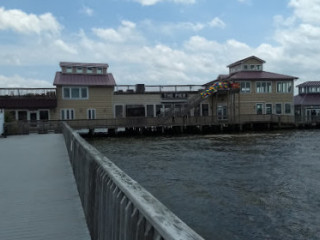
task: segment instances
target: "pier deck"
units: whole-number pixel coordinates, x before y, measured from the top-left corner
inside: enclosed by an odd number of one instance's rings
[[[54,134],[14,136],[6,138],[0,138],[0,239],[14,240],[19,239],[29,239],[36,240],[48,239],[71,240],[75,239],[80,240],[90,239],[90,235],[86,223],[69,160],[63,136],[60,134]]]

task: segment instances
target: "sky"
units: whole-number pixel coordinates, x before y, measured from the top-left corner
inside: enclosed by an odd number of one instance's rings
[[[228,74],[227,65],[244,58],[254,55],[266,61],[264,70],[298,77],[297,83],[320,80],[320,0],[113,0],[57,0],[53,1],[33,0],[0,0],[0,87],[53,87],[55,72],[60,70],[59,62],[69,61],[74,62],[103,63],[109,64],[108,72],[112,72],[118,85],[132,85],[143,83],[148,85],[203,84],[217,78],[218,74]]]

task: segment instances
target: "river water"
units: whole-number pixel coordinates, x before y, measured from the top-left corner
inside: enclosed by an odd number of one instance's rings
[[[215,135],[201,135],[170,137],[108,138],[90,139],[89,142],[149,191],[198,233],[206,239],[229,239],[233,240],[266,239],[292,240],[297,239],[320,239],[320,130],[297,131],[289,131],[249,134]]]

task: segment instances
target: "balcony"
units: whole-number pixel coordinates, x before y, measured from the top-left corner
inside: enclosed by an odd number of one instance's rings
[[[0,108],[7,109],[51,109],[57,107],[56,88],[0,88]]]

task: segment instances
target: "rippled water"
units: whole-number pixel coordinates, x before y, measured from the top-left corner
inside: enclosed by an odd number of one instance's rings
[[[91,139],[90,142],[161,201],[192,228],[206,239],[282,239],[320,239],[320,130],[315,130],[309,131],[277,132],[257,134],[211,135],[172,137],[118,138]]]

